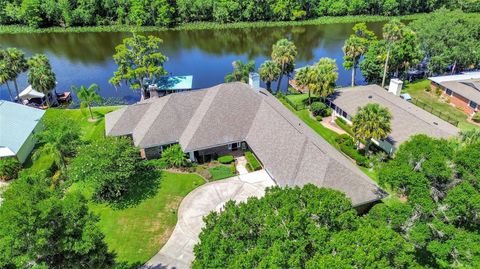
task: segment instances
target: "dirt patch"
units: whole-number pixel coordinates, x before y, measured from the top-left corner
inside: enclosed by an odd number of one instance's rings
[[[93,118],[93,119],[89,117],[88,119],[88,123],[89,122],[93,123],[98,121],[101,119],[97,118]]]

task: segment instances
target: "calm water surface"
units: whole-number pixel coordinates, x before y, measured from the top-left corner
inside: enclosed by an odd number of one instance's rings
[[[258,68],[264,60],[270,58],[272,44],[281,38],[289,38],[296,44],[298,51],[296,66],[299,67],[316,62],[320,57],[330,57],[336,59],[339,70],[338,86],[350,85],[351,73],[343,69],[343,56],[342,47],[346,38],[352,33],[353,24],[331,24],[326,25],[285,27],[272,27],[237,29],[221,30],[200,30],[166,31],[150,33],[164,39],[163,52],[169,59],[165,65],[166,70],[173,75],[193,75],[193,88],[200,88],[209,87],[223,82],[226,74],[232,70],[232,62],[236,60],[254,60]],[[72,85],[89,85],[93,83],[99,84],[101,95],[105,97],[121,97],[125,102],[131,103],[139,100],[139,94],[125,87],[117,89],[107,82],[117,68],[112,59],[115,46],[121,43],[122,39],[131,35],[131,33],[44,33],[40,34],[6,34],[0,35],[0,47],[16,47],[22,49],[29,55],[37,53],[45,53],[49,57],[58,81],[57,92],[69,90]],[[6,86],[0,85],[0,99],[9,99]],[[379,34],[383,23],[371,23],[367,26]],[[26,74],[22,74],[18,82],[21,90],[27,86]],[[357,72],[356,83],[365,84],[361,72]]]

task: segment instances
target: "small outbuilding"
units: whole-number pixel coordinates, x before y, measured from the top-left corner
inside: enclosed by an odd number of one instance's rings
[[[15,157],[22,163],[25,161],[33,149],[36,142],[34,136],[34,134],[42,130],[43,126],[41,120],[45,112],[44,110],[39,109],[7,101],[0,101],[0,158]]]

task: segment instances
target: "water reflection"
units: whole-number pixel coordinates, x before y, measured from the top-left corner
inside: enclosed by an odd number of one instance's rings
[[[350,35],[353,24],[329,24],[331,25],[250,28],[219,30],[199,30],[167,31],[148,33],[158,36],[164,40],[164,52],[170,58],[165,68],[174,75],[194,75],[194,88],[208,87],[222,82],[224,75],[231,70],[231,62],[237,59],[246,60],[255,60],[258,67],[264,60],[270,57],[272,44],[281,38],[288,37],[298,46],[297,67],[315,61],[322,57],[331,57],[336,59],[340,70],[339,85],[349,85],[350,72],[344,70],[341,66],[343,59],[342,47],[345,39]],[[57,75],[59,92],[68,89],[72,84],[79,85],[88,85],[95,82],[100,85],[102,95],[121,97],[130,102],[137,100],[138,95],[124,88],[116,90],[107,82],[116,67],[112,60],[115,46],[132,33],[43,33],[41,34],[6,34],[0,35],[0,47],[15,47],[25,50],[28,54],[45,53],[50,57],[54,70]],[[382,23],[372,23],[367,25],[378,34],[381,30]],[[7,99],[8,95],[4,86],[0,86],[0,98]],[[19,80],[22,87],[26,86],[26,78],[24,74]],[[360,83],[364,80],[359,71],[356,81]]]

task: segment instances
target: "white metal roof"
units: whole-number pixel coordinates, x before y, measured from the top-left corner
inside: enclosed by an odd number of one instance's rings
[[[44,94],[33,89],[31,85],[30,85],[26,88],[19,94],[20,98],[24,99],[41,98],[45,97],[45,95]]]
[[[467,80],[472,79],[480,79],[480,71],[476,72],[466,72],[461,74],[453,75],[441,76],[433,77],[429,77],[429,81],[430,80],[434,82],[439,83],[451,81]]]

